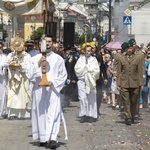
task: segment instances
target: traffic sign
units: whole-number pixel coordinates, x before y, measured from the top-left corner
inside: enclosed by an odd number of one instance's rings
[[[123,16],[123,24],[127,25],[131,25],[132,23],[132,16]]]
[[[127,15],[130,15],[131,13],[132,12],[128,9],[127,9],[123,12]]]

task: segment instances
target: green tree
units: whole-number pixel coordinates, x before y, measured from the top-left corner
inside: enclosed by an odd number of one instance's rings
[[[96,38],[96,40],[98,43],[98,48],[99,48],[104,45],[105,45],[106,41],[107,40],[102,40],[102,36],[101,36],[96,33],[92,34],[93,33],[89,33],[88,32],[86,41],[89,42],[93,41],[93,38]],[[85,43],[85,34],[80,35],[77,33],[75,33],[75,45],[83,45],[81,44]]]
[[[2,24],[4,23],[0,24],[0,32],[4,33],[3,34],[3,39],[4,41],[6,37],[7,39],[8,35],[7,30],[4,29],[4,24]]]
[[[79,45],[83,43],[84,41],[84,36],[82,35],[77,34],[79,33],[75,33],[75,45]]]
[[[75,45],[83,45],[81,44],[85,43],[85,34],[80,35],[77,33],[75,33]],[[87,34],[87,39],[86,40],[87,42],[91,42],[92,40],[92,35],[91,34]]]
[[[30,37],[32,40],[39,39],[42,37],[43,31],[43,27],[41,27],[37,28],[35,31],[33,31],[31,36]]]

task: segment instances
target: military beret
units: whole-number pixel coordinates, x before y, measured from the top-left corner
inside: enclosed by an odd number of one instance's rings
[[[129,43],[133,45],[133,43],[137,42],[134,40],[136,39],[131,39],[130,38]]]
[[[121,47],[123,50],[127,48],[128,46],[129,48],[129,43],[128,42],[124,42],[121,46]]]
[[[133,42],[131,41],[129,41],[128,44],[129,47],[133,47]]]

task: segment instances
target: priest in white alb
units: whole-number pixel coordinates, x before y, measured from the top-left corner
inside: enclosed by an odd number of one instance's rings
[[[33,139],[39,139],[40,141],[39,145],[42,146],[47,146],[52,149],[56,149],[56,144],[58,140],[58,136],[62,111],[61,106],[60,96],[60,92],[64,85],[67,77],[67,74],[65,66],[64,61],[59,55],[55,54],[52,50],[53,40],[51,36],[45,36],[46,54],[47,52],[46,57],[41,54],[38,54],[31,58],[28,65],[26,72],[27,76],[32,83],[33,83],[32,96],[32,131]],[[48,86],[39,86],[40,80],[41,82],[42,70],[42,62],[46,60],[47,79],[50,85]],[[44,48],[41,48],[41,52],[42,50]],[[43,42],[41,43],[44,43],[44,39]]]
[[[14,52],[9,53],[6,59],[5,65],[8,67],[8,99],[7,103],[8,111],[8,119],[13,120],[13,119],[24,118],[29,118],[31,114],[26,111],[26,107],[30,99],[29,82],[25,73],[27,65],[28,61],[29,63],[30,55],[23,50],[24,48],[24,44],[23,39],[18,36],[16,37],[11,39],[11,47],[13,51]]]
[[[0,93],[1,91],[0,96],[0,118],[2,118],[6,116],[7,114],[7,109],[6,105],[7,99],[6,95],[7,93],[7,86],[6,88],[7,84],[7,74],[5,66],[6,56],[7,55],[3,54],[2,48],[3,46],[1,42],[0,44]]]

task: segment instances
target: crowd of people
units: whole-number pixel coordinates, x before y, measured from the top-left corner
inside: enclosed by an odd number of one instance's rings
[[[54,42],[52,36],[46,35],[45,39],[46,43],[46,55],[43,55],[41,46],[43,41],[36,39],[35,41],[29,40],[22,44],[20,37],[12,39],[10,49],[4,48],[4,42],[0,39],[0,89],[1,93],[0,98],[0,115],[1,119],[6,118],[12,120],[26,118],[31,118],[32,126],[32,133],[33,139],[39,139],[39,146],[45,146],[55,150],[61,121],[65,124],[62,108],[62,98],[67,101],[78,100],[80,105],[79,113],[80,123],[89,122],[96,122],[100,117],[100,107],[102,102],[107,103],[113,109],[118,108],[124,112],[125,125],[130,125],[134,123],[136,118],[139,114],[140,108],[147,107],[150,103],[150,95],[149,91],[150,85],[150,46],[144,47],[145,45],[137,46],[135,39],[131,39],[127,42],[124,42],[119,49],[108,49],[104,47],[100,49],[92,42],[87,42],[81,45],[74,47],[68,46],[64,48],[62,44],[58,42]],[[48,82],[48,86],[38,86],[44,73],[45,74]],[[45,70],[43,73],[43,64],[45,62]]]

